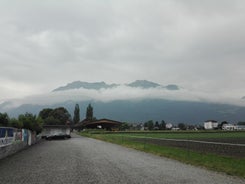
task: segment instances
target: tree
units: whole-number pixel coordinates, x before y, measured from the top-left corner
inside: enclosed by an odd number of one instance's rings
[[[24,125],[23,126],[24,129],[28,129],[32,131],[36,131],[37,135],[38,134],[42,131],[43,120],[39,117],[35,117],[37,116],[30,113],[27,113],[19,115],[18,120],[20,125]]]
[[[245,125],[245,122],[238,122],[237,126],[238,125]]]
[[[0,113],[0,126],[8,126],[9,124],[9,117],[7,113]]]
[[[160,130],[165,130],[166,128],[166,124],[164,120],[162,120],[160,124],[160,128],[159,126]]]
[[[52,116],[56,119],[59,120],[61,125],[63,125],[67,124],[70,120],[71,116],[66,108],[62,107],[60,107],[55,109],[51,112],[50,116]]]
[[[75,124],[79,123],[80,119],[80,109],[78,104],[76,104],[75,107],[74,112],[73,123]]]
[[[156,121],[154,127],[156,129],[160,129],[160,125],[159,125],[158,121]]]
[[[10,126],[13,127],[20,129],[23,128],[23,123],[19,121],[15,118],[11,118],[10,121]]]
[[[42,110],[39,112],[39,118],[40,116],[43,120],[49,117],[50,117],[50,116],[53,111],[54,110],[50,108],[46,108]]]
[[[26,129],[33,130],[34,126],[33,125],[36,119],[36,116],[30,113],[27,113],[19,115],[18,119],[20,123],[21,122],[23,124],[23,128]]]
[[[67,109],[63,107],[59,107],[55,109],[53,109],[47,108],[42,110],[39,112],[39,116],[43,121],[45,125],[64,125],[70,122],[71,121],[71,117]]]
[[[38,117],[37,116],[35,123],[34,121],[33,130],[36,131],[37,135],[38,134],[42,132],[43,121],[42,118]]]
[[[125,122],[121,124],[119,129],[125,131],[123,130],[128,130],[130,127],[131,126],[127,123]]]
[[[90,103],[87,108],[86,114],[86,118],[88,121],[92,121],[93,119],[93,108]]]
[[[154,126],[153,120],[150,120],[144,123],[144,127],[147,127],[149,131],[150,130],[153,130]]]
[[[179,129],[182,130],[186,130],[186,125],[183,123],[179,123],[178,126]]]
[[[44,121],[44,125],[61,125],[62,124],[59,119],[55,119],[53,116],[49,116],[49,117],[43,120]]]

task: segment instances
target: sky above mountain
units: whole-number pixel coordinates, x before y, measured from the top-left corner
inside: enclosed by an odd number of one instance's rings
[[[184,1],[178,0],[109,0],[105,1],[97,0],[55,0],[37,1],[1,0],[0,8],[0,102],[6,101],[13,98],[25,98],[29,96],[36,96],[50,92],[56,87],[78,80],[91,82],[104,81],[109,84],[116,83],[127,83],[140,79],[146,79],[161,84],[175,84],[185,89],[190,95],[178,92],[179,98],[183,99],[191,96],[227,103],[245,103],[241,98],[245,95],[245,72],[245,0],[188,0]],[[124,86],[118,94],[127,96],[128,88]],[[158,97],[163,93],[156,90],[152,94],[158,93]]]

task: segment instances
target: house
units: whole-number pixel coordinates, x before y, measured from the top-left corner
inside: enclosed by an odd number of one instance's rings
[[[172,129],[173,127],[174,126],[170,123],[166,123],[166,129]]]
[[[218,127],[218,122],[214,120],[208,120],[204,122],[204,128],[207,130],[217,129]]]
[[[232,124],[223,124],[222,129],[223,130],[236,130],[237,128],[237,126]]]

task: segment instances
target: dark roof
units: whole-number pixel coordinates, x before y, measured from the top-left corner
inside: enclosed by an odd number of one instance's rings
[[[96,120],[90,121],[89,120],[85,119],[82,121],[76,124],[75,127],[78,127],[82,126],[84,127],[88,125],[104,124],[113,125],[120,125],[122,122],[117,121],[103,118],[103,119]]]
[[[73,126],[75,127],[79,127],[84,125],[82,124],[84,124],[89,121],[85,119],[83,120],[78,123]]]
[[[84,126],[85,125],[91,124],[89,125],[96,124],[109,124],[120,125],[121,123],[121,122],[113,120],[107,119],[99,119],[101,120],[90,121],[84,122]]]

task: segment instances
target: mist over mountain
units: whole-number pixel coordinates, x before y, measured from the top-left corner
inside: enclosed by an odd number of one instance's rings
[[[171,84],[164,87],[167,89],[170,90],[179,90],[179,87],[177,85]]]
[[[68,101],[52,105],[31,105],[26,104],[14,109],[8,111],[9,115],[16,117],[20,114],[27,112],[37,114],[44,108],[54,108],[62,106],[68,109],[71,115],[73,115],[75,104],[78,103],[80,107],[81,119],[85,118],[86,109],[89,103],[91,103],[94,109],[94,116],[97,118],[107,118],[116,120],[124,122],[129,122],[134,123],[145,122],[149,120],[159,121],[164,120],[168,122],[176,124],[180,123],[195,124],[201,124],[208,119],[214,119],[218,121],[227,121],[233,123],[245,120],[245,107],[241,107],[229,105],[194,102],[174,101],[158,99],[149,99],[145,100],[117,100],[109,102],[93,101]]]
[[[80,105],[81,118],[84,118],[87,105],[91,103],[94,108],[94,115],[98,118],[108,118],[120,121],[133,122],[144,122],[150,120],[159,121],[164,120],[173,123],[189,123],[196,124],[201,123],[208,119],[213,119],[219,121],[227,121],[232,122],[245,121],[245,109],[244,100],[238,97],[237,100],[224,98],[215,94],[206,94],[180,87],[174,84],[164,85],[145,80],[137,80],[128,84],[108,84],[104,82],[93,82],[93,83],[77,81],[68,84],[57,88],[49,93],[33,96],[29,96],[22,99],[14,99],[3,102],[0,105],[0,112],[7,112],[12,117],[18,117],[18,115],[28,112],[38,115],[39,112],[44,108],[54,108],[62,106],[68,109],[72,116],[76,102]],[[224,103],[225,99],[228,103]]]

